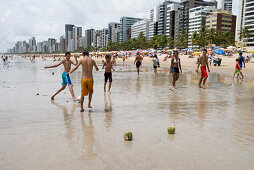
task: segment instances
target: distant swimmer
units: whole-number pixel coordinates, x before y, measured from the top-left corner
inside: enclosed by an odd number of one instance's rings
[[[172,59],[171,60],[170,74],[171,72],[173,76],[173,79],[172,84],[174,89],[176,89],[176,85],[175,85],[177,80],[179,79],[179,75],[180,71],[182,73],[181,63],[180,60],[179,56],[178,51],[175,51],[173,55],[174,55]]]
[[[206,66],[208,70],[209,73],[210,71],[208,62],[207,51],[205,48],[203,51],[203,55],[199,58],[198,62],[198,66],[197,69],[198,71],[200,64],[201,66],[201,77],[199,81],[199,88],[206,88],[205,84],[208,77],[207,71],[206,70]],[[201,83],[203,82],[203,84],[201,87]]]
[[[114,71],[113,67],[113,63],[112,63],[110,55],[107,55],[105,56],[106,62],[103,63],[103,65],[102,69],[105,69],[104,78],[105,76],[104,88],[104,92],[106,92],[106,85],[109,80],[108,92],[110,93],[111,86],[112,82],[112,70]]]
[[[81,88],[81,110],[79,111],[84,112],[83,104],[84,100],[84,96],[90,95],[89,96],[88,108],[93,108],[91,107],[91,103],[93,92],[93,86],[94,82],[93,77],[93,67],[95,67],[96,71],[99,71],[99,69],[97,66],[95,61],[89,57],[89,53],[88,51],[84,51],[83,54],[83,59],[80,59],[76,67],[72,69],[69,73],[70,74],[76,70],[81,64],[82,66],[82,71]]]
[[[140,55],[138,52],[134,62],[134,66],[136,63],[137,72],[139,76],[140,68],[141,64],[142,66],[142,61],[143,59]]]
[[[62,74],[62,88],[57,91],[51,98],[51,100],[54,100],[54,97],[58,94],[63,90],[65,89],[68,84],[69,88],[69,89],[73,99],[73,101],[78,101],[78,100],[75,96],[74,94],[73,87],[71,80],[68,74],[66,74],[70,71],[71,67],[71,64],[76,65],[77,65],[78,61],[77,62],[77,57],[75,57],[76,63],[74,63],[74,62],[70,60],[70,52],[66,52],[65,54],[65,58],[67,59],[62,60],[59,64],[47,67],[44,67],[45,69],[58,67],[59,66],[62,64],[64,65],[64,69],[65,69],[63,73]]]

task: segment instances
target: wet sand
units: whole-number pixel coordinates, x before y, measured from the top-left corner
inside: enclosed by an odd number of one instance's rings
[[[63,70],[62,66],[57,68],[44,70],[44,66],[55,64],[58,62],[36,60],[34,64],[28,59],[15,57],[9,64],[0,63],[1,84],[0,89],[1,98],[0,107],[0,169],[120,169],[232,169],[253,169],[254,163],[254,116],[253,112],[254,102],[254,77],[250,74],[242,81],[232,81],[232,72],[215,72],[212,68],[206,90],[197,88],[199,75],[189,69],[184,68],[184,72],[177,83],[178,89],[170,92],[171,84],[171,78],[167,68],[161,68],[158,76],[154,76],[151,67],[142,66],[142,73],[137,77],[134,65],[117,66],[113,76],[112,94],[103,94],[103,70],[94,73],[95,91],[92,103],[93,110],[87,110],[87,97],[85,101],[85,113],[80,113],[79,104],[73,103],[68,88],[57,96],[54,102],[50,102],[50,98],[61,86],[61,74]],[[76,96],[80,96],[80,87],[81,67],[71,75]],[[128,130],[132,131],[135,139],[131,142],[124,142],[123,133]],[[176,135],[167,135],[167,128],[170,124],[176,126]]]

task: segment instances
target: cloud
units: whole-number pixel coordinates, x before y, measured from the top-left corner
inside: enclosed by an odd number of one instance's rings
[[[17,40],[22,40],[20,41],[27,40],[33,36],[39,41],[47,40],[49,38],[57,38],[59,41],[59,37],[64,34],[64,24],[72,24],[83,27],[83,33],[85,29],[93,28],[98,29],[107,27],[109,22],[120,22],[120,17],[124,16],[141,17],[149,17],[149,10],[164,0],[128,0],[124,1],[120,0],[0,0],[0,10],[1,14],[0,21],[0,52],[5,52],[7,48],[12,48]]]

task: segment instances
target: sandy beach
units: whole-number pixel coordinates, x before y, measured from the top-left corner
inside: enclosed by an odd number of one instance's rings
[[[247,77],[243,80],[232,80],[236,56],[223,58],[221,67],[211,67],[207,84],[207,89],[201,89],[197,88],[199,76],[195,71],[195,58],[190,59],[186,56],[181,56],[183,71],[177,84],[178,90],[170,91],[172,78],[168,72],[169,61],[163,62],[164,57],[160,56],[161,66],[158,77],[153,72],[151,59],[145,58],[141,69],[142,73],[138,77],[133,62],[133,58],[126,60],[126,64],[122,67],[122,60],[118,59],[113,75],[112,94],[103,93],[104,72],[101,68],[101,59],[96,59],[100,68],[100,72],[94,72],[94,95],[92,103],[93,109],[87,109],[87,97],[85,101],[85,113],[80,113],[79,103],[73,103],[68,87],[51,102],[50,98],[61,86],[61,75],[63,71],[63,66],[45,70],[43,67],[59,63],[48,58],[44,61],[37,57],[34,63],[28,58],[23,58],[16,56],[7,63],[0,62],[1,83],[0,88],[1,99],[0,106],[0,169],[13,169],[17,170],[30,169],[73,169],[96,170],[107,169],[111,170],[128,169],[153,169],[158,170],[163,169],[192,170],[201,169],[212,170],[216,169],[225,170],[253,169],[254,147],[254,116],[253,112],[254,100],[254,80],[253,69],[254,63],[247,63],[243,72]],[[80,95],[81,67],[71,75],[76,96]],[[132,131],[134,140],[130,142],[124,141],[123,134],[127,130]],[[176,134],[168,135],[167,128],[172,125],[176,127]]]

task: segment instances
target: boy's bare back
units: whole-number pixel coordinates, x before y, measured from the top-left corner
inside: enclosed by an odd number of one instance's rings
[[[87,78],[92,79],[93,77],[93,66],[97,67],[95,61],[92,59],[88,57],[86,57],[80,60],[80,64],[82,64],[82,78]]]

